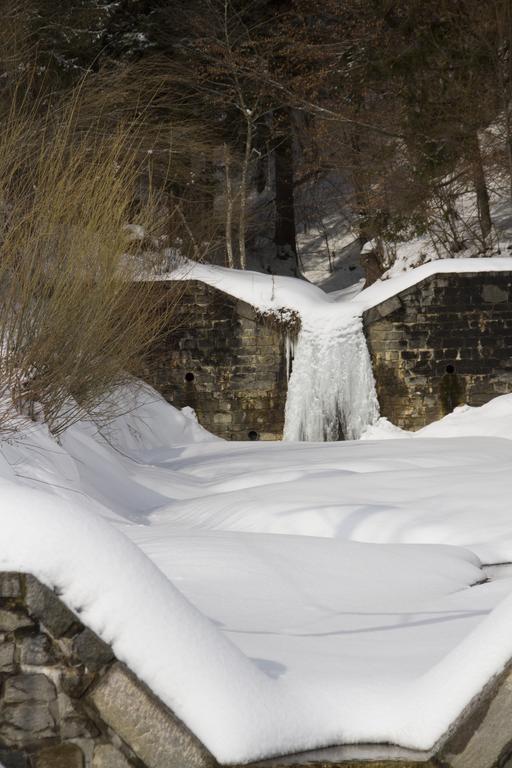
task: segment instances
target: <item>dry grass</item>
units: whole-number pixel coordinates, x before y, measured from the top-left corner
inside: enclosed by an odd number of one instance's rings
[[[93,124],[85,132],[80,125],[80,89],[64,103],[26,97],[29,90],[19,85],[0,116],[0,371],[2,391],[0,427],[8,428],[14,412],[42,418],[56,434],[89,411],[98,410],[114,387],[128,375],[139,372],[149,349],[168,322],[175,302],[180,299],[176,292],[165,292],[165,306],[155,306],[151,284],[135,280],[144,261],[138,242],[130,241],[125,224],[134,221],[150,234],[160,226],[156,213],[162,206],[149,194],[142,204],[138,199],[140,125],[131,119],[107,136]]]

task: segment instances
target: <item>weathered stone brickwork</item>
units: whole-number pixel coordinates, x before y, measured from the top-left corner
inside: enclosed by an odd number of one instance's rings
[[[478,406],[501,394],[512,392],[512,274],[504,272],[450,274],[433,276],[379,305],[365,314],[365,328],[373,365],[381,414],[402,428],[415,430],[443,416],[462,403]]]
[[[153,350],[149,382],[170,402],[177,407],[189,406],[194,409],[201,425],[216,435],[230,440],[277,439],[282,438],[287,387],[286,332],[276,323],[270,323],[259,316],[251,306],[203,283],[191,281],[186,285],[173,322],[173,327]],[[176,290],[175,284],[155,283],[155,291]]]
[[[193,735],[126,667],[115,659],[113,652],[64,605],[57,595],[29,575],[0,572],[0,763],[7,768],[213,768],[215,761]]]

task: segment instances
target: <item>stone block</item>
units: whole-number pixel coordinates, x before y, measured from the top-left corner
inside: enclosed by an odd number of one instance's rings
[[[24,702],[49,702],[56,699],[56,690],[52,681],[42,674],[23,673],[8,678],[5,682],[3,699],[6,704],[14,704]]]
[[[384,318],[389,316],[392,313],[402,308],[402,303],[399,296],[395,296],[380,304],[376,309],[380,318]]]
[[[21,579],[20,574],[8,572],[0,572],[0,598],[15,598],[20,597],[22,592],[21,587]]]
[[[109,662],[115,657],[110,646],[104,642],[93,632],[88,628],[75,637],[73,644],[73,653],[89,670],[96,671]]]
[[[30,744],[42,738],[49,738],[56,736],[55,723],[47,704],[26,702],[14,705],[2,706],[0,730],[0,739],[16,744]]]
[[[232,423],[233,418],[231,413],[216,413],[213,417],[214,424],[219,425],[228,425]]]
[[[10,672],[14,670],[15,654],[15,647],[14,642],[5,640],[0,643],[0,672]]]
[[[482,289],[482,297],[485,302],[495,304],[506,302],[508,302],[509,298],[509,292],[505,289],[496,285],[484,285]]]
[[[510,714],[512,707],[512,672],[509,671],[502,679],[488,689],[467,715],[463,717],[452,735],[440,751],[441,764],[456,768],[493,768],[507,747],[512,746],[512,721]]]
[[[4,765],[4,768],[29,768],[28,759],[23,751],[16,751],[11,749],[7,751],[0,749],[0,765]]]
[[[79,625],[77,618],[51,590],[42,584],[35,578],[31,576],[26,576],[26,603],[29,613],[40,621],[50,632],[54,637],[58,638],[63,635],[75,625]]]
[[[32,620],[25,614],[19,611],[12,610],[0,609],[0,631],[2,632],[9,633],[21,629],[33,626]]]
[[[85,763],[82,750],[76,744],[61,744],[43,749],[35,756],[34,763],[34,768],[84,768]]]
[[[95,747],[93,759],[92,768],[131,768],[131,764],[123,754],[117,749],[111,745],[99,745]]]
[[[24,637],[21,642],[20,647],[20,662],[25,665],[34,666],[49,665],[55,661],[55,656],[50,638],[42,633],[32,637]]]
[[[150,768],[204,768],[215,765],[213,758],[190,731],[170,712],[120,663],[115,663],[89,695],[89,700],[96,708],[102,718],[118,736],[122,738],[139,758]]]

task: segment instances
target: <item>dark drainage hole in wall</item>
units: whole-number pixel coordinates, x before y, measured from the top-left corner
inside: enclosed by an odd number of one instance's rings
[[[455,372],[455,368],[452,364],[448,364],[446,367],[446,371],[448,374],[452,374]]]
[[[252,430],[248,432],[248,436],[249,440],[254,441],[259,440],[259,435],[257,431],[253,430]]]
[[[190,382],[194,381],[195,377],[193,373],[191,372],[187,372],[185,375],[185,381]]]

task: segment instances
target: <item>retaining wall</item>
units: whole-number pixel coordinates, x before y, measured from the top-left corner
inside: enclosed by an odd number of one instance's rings
[[[153,349],[148,381],[170,402],[177,407],[190,406],[195,410],[201,425],[214,434],[230,440],[274,440],[282,438],[287,388],[286,331],[280,324],[261,317],[251,306],[201,282],[191,281],[183,285],[172,283],[155,283],[155,297],[162,291],[183,291],[182,299],[178,304],[171,329]]]
[[[483,272],[435,275],[402,292],[365,313],[364,322],[375,378],[381,414],[402,428],[415,430],[442,417],[462,403],[479,406],[498,396],[512,391],[512,278],[509,272]]]

